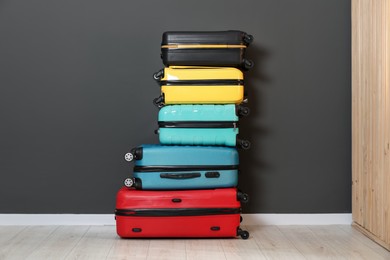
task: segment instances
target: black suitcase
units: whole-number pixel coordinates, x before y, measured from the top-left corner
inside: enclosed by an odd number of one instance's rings
[[[163,32],[161,47],[161,57],[165,66],[213,66],[236,67],[247,70],[253,67],[254,63],[252,61],[245,58],[245,52],[246,48],[253,40],[253,36],[241,31],[232,31],[173,31]]]

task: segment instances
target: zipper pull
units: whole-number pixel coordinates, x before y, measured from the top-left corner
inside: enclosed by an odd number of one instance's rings
[[[233,125],[234,131],[237,127],[237,123],[235,122],[234,121]]]

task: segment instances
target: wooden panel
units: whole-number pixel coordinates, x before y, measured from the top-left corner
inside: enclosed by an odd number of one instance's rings
[[[390,161],[389,157],[390,147],[389,143],[390,137],[390,109],[389,105],[390,95],[389,90],[390,58],[389,54],[390,6],[389,0],[352,0],[352,125],[352,204],[353,220],[359,225],[385,244],[390,245],[390,219],[388,214],[390,205],[389,193],[390,189]]]

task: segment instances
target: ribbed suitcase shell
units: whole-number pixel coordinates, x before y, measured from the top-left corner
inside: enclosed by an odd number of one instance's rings
[[[243,73],[239,70],[235,68],[207,67],[169,67],[163,69],[163,72],[159,72],[155,74],[155,78],[160,84],[164,104],[240,104],[244,98],[244,92]]]
[[[125,238],[144,237],[235,237],[239,235],[240,215],[240,209],[241,205],[237,198],[237,190],[233,188],[221,189],[197,190],[173,191],[142,191],[133,189],[129,189],[124,187],[117,192],[116,205],[116,222],[117,234],[121,237]]]
[[[199,189],[229,187],[236,187],[238,183],[238,168],[239,162],[237,149],[230,147],[206,146],[174,146],[152,145],[143,145],[137,149],[142,151],[142,159],[135,161],[133,176],[137,184],[135,187],[146,190],[195,189]]]
[[[165,66],[178,65],[213,66],[225,66],[250,68],[253,64],[249,67],[245,67],[245,48],[252,42],[253,37],[244,32],[231,30],[232,31],[171,31],[163,33],[161,47],[161,58]]]
[[[232,104],[226,105],[169,105],[161,108],[158,115],[159,129],[159,140],[161,144],[190,145],[211,145],[236,146],[236,137],[239,131],[237,126],[239,118],[236,113],[236,106]],[[207,127],[208,124],[214,127]],[[184,125],[189,123],[189,127]]]

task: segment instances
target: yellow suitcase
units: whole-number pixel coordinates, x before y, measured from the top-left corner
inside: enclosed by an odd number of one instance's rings
[[[182,66],[173,66],[162,69],[154,74],[154,78],[161,86],[161,96],[153,100],[158,107],[161,107],[165,104],[239,104],[243,102],[244,98],[244,87],[243,72],[237,68],[227,67],[204,67]]]

